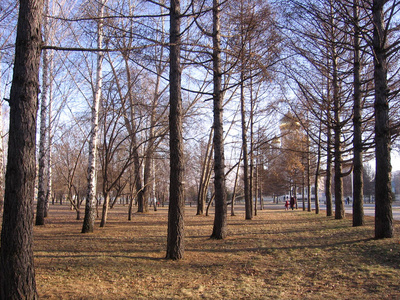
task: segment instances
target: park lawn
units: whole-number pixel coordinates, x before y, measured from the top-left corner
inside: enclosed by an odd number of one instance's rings
[[[374,230],[373,218],[366,217],[366,226],[353,228],[350,216],[342,220],[326,217],[325,211],[318,215],[300,210],[291,211],[264,209],[250,221],[244,220],[243,210],[228,218],[228,237],[224,240],[209,240],[212,230],[213,216],[195,216],[195,208],[187,207],[185,221],[186,238],[185,257],[180,261],[169,261],[164,259],[166,252],[167,208],[160,208],[157,212],[151,211],[146,214],[135,214],[131,222],[127,221],[127,207],[119,206],[110,211],[108,223],[105,228],[96,227],[94,233],[81,234],[82,221],[75,220],[75,214],[65,206],[51,206],[46,225],[34,229],[34,244],[37,290],[41,299],[324,299],[400,299],[400,253],[399,222],[395,222],[395,239],[373,240]]]

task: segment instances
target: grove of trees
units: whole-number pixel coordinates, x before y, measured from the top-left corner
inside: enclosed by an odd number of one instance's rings
[[[235,215],[235,205],[243,200],[246,220],[250,222],[263,207],[265,196],[277,201],[287,196],[302,198],[303,208],[312,211],[312,194],[314,198],[314,212],[319,213],[320,195],[326,203],[326,215],[344,219],[345,178],[352,178],[353,226],[364,226],[364,193],[371,194],[370,160],[375,159],[375,238],[393,238],[391,167],[391,149],[397,147],[400,122],[399,91],[400,3],[396,0],[287,0],[283,1],[217,0],[78,0],[74,1],[54,0],[1,0],[0,21],[1,118],[0,169],[6,166],[6,172],[0,171],[0,210],[3,214],[0,255],[0,299],[36,299],[32,246],[33,226],[43,226],[53,204],[69,204],[79,219],[84,211],[82,234],[93,232],[98,218],[102,227],[107,225],[107,216],[117,203],[126,205],[127,220],[131,220],[132,212],[147,213],[161,205],[169,205],[166,258],[175,260],[184,258],[185,204],[197,205],[197,215],[207,215],[211,204],[215,212],[211,239],[226,239],[228,204]],[[36,219],[34,224],[34,202],[36,206]]]

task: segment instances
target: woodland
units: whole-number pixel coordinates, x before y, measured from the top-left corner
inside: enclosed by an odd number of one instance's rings
[[[53,208],[69,206],[80,229],[73,232],[89,239],[111,225],[109,220],[116,209],[129,222],[140,216],[147,220],[159,210],[165,212],[166,233],[164,251],[166,260],[179,261],[185,259],[185,241],[188,237],[185,218],[214,218],[206,234],[215,243],[227,243],[232,232],[227,221],[240,215],[244,229],[265,216],[266,198],[276,202],[284,197],[296,197],[303,203],[301,217],[337,222],[351,221],[349,227],[374,228],[369,238],[394,240],[395,236],[392,209],[393,200],[391,152],[399,148],[399,92],[400,3],[396,0],[307,0],[303,1],[219,0],[74,0],[0,0],[1,121],[0,170],[0,208],[2,219],[0,258],[0,299],[36,299],[39,294],[36,287],[34,257],[34,233],[51,229]],[[351,178],[352,216],[345,216],[344,178]],[[375,218],[368,223],[362,209],[367,194],[375,203]],[[321,201],[327,206],[325,212],[320,210]],[[59,221],[65,217],[58,211]]]

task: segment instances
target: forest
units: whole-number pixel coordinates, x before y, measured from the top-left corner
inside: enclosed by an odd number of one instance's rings
[[[228,237],[228,209],[234,217],[236,205],[243,205],[245,219],[252,223],[268,198],[274,202],[293,197],[303,202],[302,208],[320,214],[320,202],[326,203],[326,216],[339,220],[345,219],[345,197],[352,197],[352,227],[365,226],[364,200],[373,198],[375,203],[374,239],[394,238],[392,203],[395,199],[392,183],[391,153],[399,149],[400,118],[399,91],[400,3],[396,0],[286,0],[282,1],[242,0],[74,0],[0,0],[0,7],[0,106],[0,211],[3,215],[0,254],[0,299],[35,299],[36,293],[33,259],[33,227],[45,225],[54,205],[68,205],[81,225],[81,234],[94,233],[97,219],[105,228],[112,210],[122,205],[128,222],[134,213],[144,214],[168,207],[166,259],[182,260],[185,252],[185,207],[195,207],[196,215],[207,215],[211,209],[215,217],[209,237],[221,241]],[[346,179],[350,188],[348,193],[344,187]]]

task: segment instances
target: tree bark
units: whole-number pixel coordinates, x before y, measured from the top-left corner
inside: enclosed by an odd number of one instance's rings
[[[180,25],[181,21],[180,8],[180,0],[171,0],[170,15],[170,95],[170,113],[169,118],[170,140],[170,192],[168,218],[168,225],[167,248],[166,258],[176,260],[182,259],[184,255],[184,198],[183,179],[184,167],[183,148],[182,125],[182,109],[181,86],[181,75],[180,54],[181,40]]]
[[[102,64],[104,56],[103,52],[99,51],[97,55],[96,85],[95,90],[92,108],[91,130],[89,144],[88,180],[88,184],[85,211],[85,215],[82,229],[82,233],[86,233],[93,232],[96,216],[96,176],[97,156],[98,132],[99,106],[101,97],[102,79]],[[100,17],[97,30],[97,37],[98,39],[97,43],[98,49],[102,49],[103,39],[103,24],[104,0],[101,0],[99,4],[100,5],[99,12]]]
[[[253,217],[253,211],[252,202],[250,196],[250,190],[249,192],[250,187],[249,180],[248,153],[247,140],[247,135],[246,114],[245,110],[244,87],[244,75],[242,70],[241,77],[241,83],[240,87],[241,89],[241,99],[240,97],[241,105],[241,114],[242,136],[242,142],[243,162],[243,166],[244,188],[245,210],[245,219],[250,221]]]
[[[110,196],[109,192],[103,192],[104,201],[103,206],[102,212],[102,216],[100,224],[100,227],[105,227],[107,220],[108,212],[110,204]]]
[[[215,213],[213,230],[211,238],[218,239],[224,239],[227,234],[227,209],[225,185],[225,174],[224,149],[223,126],[223,100],[221,88],[222,79],[221,64],[221,57],[220,22],[220,7],[219,0],[213,0],[213,73],[214,91],[213,95],[214,115],[214,136],[213,140],[214,148],[214,172],[215,176],[214,180],[215,198]]]
[[[9,144],[8,159],[6,175],[4,209],[1,237],[0,260],[0,299],[37,299],[33,253],[33,206],[36,169],[35,155],[36,145],[36,125],[39,84],[39,71],[41,39],[41,23],[43,11],[43,0],[21,0],[19,9],[13,78],[9,101],[10,109]]]
[[[203,215],[204,213],[206,196],[206,192],[208,185],[210,174],[209,170],[210,168],[212,155],[214,147],[212,141],[214,130],[215,129],[211,128],[204,159],[203,163],[201,176],[199,182],[199,186],[197,204],[197,211],[196,215]]]
[[[320,166],[321,164],[321,136],[322,132],[321,127],[322,127],[320,122],[318,138],[318,143],[317,148],[318,146],[317,155],[316,165],[315,174],[315,180],[314,184],[315,196],[315,213],[318,214],[320,213],[319,193],[318,191],[319,189]]]
[[[53,158],[52,153],[52,124],[52,81],[53,59],[53,55],[50,55],[50,66],[49,91],[48,114],[48,118],[47,137],[48,141],[47,158],[47,187],[45,205],[45,217],[47,217],[48,213],[49,206],[50,200],[54,206],[54,199],[52,187],[52,163]]]
[[[47,143],[46,152],[46,163],[45,170],[48,172],[45,172],[47,181],[47,185],[45,189],[45,206],[44,217],[47,218],[48,216],[50,205],[50,199],[52,199],[52,167],[51,163],[52,157],[52,152],[51,154],[52,147],[51,143],[52,141],[51,134],[51,130],[52,102],[52,98],[53,94],[52,85],[54,65],[54,60],[53,51],[49,49],[48,54],[48,59],[49,63],[48,70],[48,87],[47,96],[48,100],[47,102],[48,106],[46,119],[47,117],[48,123],[46,127],[46,134],[47,138],[46,143]],[[50,40],[48,43],[51,42],[50,28],[51,28],[51,22],[49,25],[49,20],[46,20],[47,32],[47,39]],[[49,15],[49,2],[50,1],[46,0],[45,4],[45,15]]]
[[[337,58],[335,49],[333,49],[333,58],[332,60],[333,64],[332,69],[333,67],[333,92],[334,114],[334,173],[335,213],[335,219],[343,219],[345,215],[344,205],[343,200],[343,189],[342,166],[341,139],[342,127],[341,129],[340,111],[339,86],[337,70]]]
[[[39,149],[38,172],[38,190],[37,203],[36,218],[35,225],[45,225],[45,211],[46,209],[45,204],[46,200],[45,185],[45,171],[46,163],[45,165],[46,153],[46,135],[47,131],[46,127],[47,115],[47,110],[48,106],[47,102],[48,94],[48,71],[49,67],[48,58],[48,53],[46,49],[43,49],[42,54],[42,84],[41,99],[40,122],[40,132]],[[48,6],[48,1],[46,1],[45,6],[45,15],[43,19],[43,25],[44,31],[43,40],[44,44],[47,44],[48,32],[47,24]]]
[[[236,194],[238,182],[240,169],[240,162],[242,158],[243,150],[243,148],[240,153],[239,160],[237,164],[237,168],[235,178],[234,186],[232,195],[231,210],[231,216],[235,216],[234,206],[235,204],[236,198]]]
[[[307,211],[310,212],[311,212],[312,208],[311,210],[311,166],[310,149],[310,145],[309,136],[307,133],[307,141],[306,139],[307,147],[306,145],[307,149]],[[294,197],[296,197],[296,191],[295,189]]]
[[[249,169],[248,158],[247,131],[246,113],[244,89],[245,73],[245,41],[246,33],[245,29],[244,10],[244,4],[242,0],[240,3],[240,32],[241,44],[240,61],[241,65],[240,76],[240,96],[241,116],[242,138],[243,164],[244,193],[245,205],[245,219],[250,221],[253,217],[253,210],[252,199],[250,193]]]
[[[4,202],[4,161],[3,156],[4,158],[3,136],[3,109],[2,111],[3,106],[1,100],[0,103],[0,214],[1,216],[3,212]],[[0,67],[0,73],[1,71],[1,65]],[[0,54],[0,58],[1,60],[1,56]]]
[[[254,128],[254,110],[253,87],[253,80],[252,76],[251,67],[250,70],[250,105],[250,149],[249,158],[250,162],[249,169],[249,196],[251,203],[253,211],[253,215],[257,217],[257,197],[256,195],[253,199],[253,196],[257,194],[255,190],[254,189],[254,146],[253,142]],[[251,53],[251,45],[249,42],[249,50]]]
[[[360,33],[359,26],[359,15],[358,0],[354,0],[353,5],[354,33],[353,41],[354,47],[354,109],[353,124],[354,130],[353,147],[354,147],[353,156],[353,226],[360,226],[364,225],[363,193],[363,157],[362,152],[363,148],[362,141],[362,119],[361,96],[360,63],[360,46],[359,37]]]
[[[331,140],[331,132],[330,121],[328,121],[327,136],[327,153],[326,174],[325,186],[326,204],[326,214],[328,217],[333,215],[332,200],[332,193],[331,189],[332,181],[332,161]],[[330,118],[330,116],[327,117]]]
[[[136,132],[131,131],[132,141],[133,147],[136,148],[132,151],[134,151],[134,159],[135,179],[135,183],[136,193],[138,208],[137,212],[144,212],[144,196],[142,182],[141,169],[142,171],[141,164],[139,153],[139,147],[137,147],[137,145]]]
[[[385,44],[387,36],[385,32],[384,11],[385,0],[374,0],[372,10],[373,15],[374,31],[373,35],[374,65],[375,99],[374,107],[375,109],[375,142],[376,146],[375,150],[376,166],[375,197],[375,238],[379,239],[384,238],[393,238],[392,195],[391,186],[391,167],[390,154],[391,140],[389,124],[389,111],[388,96],[389,92],[387,80],[387,66]]]

